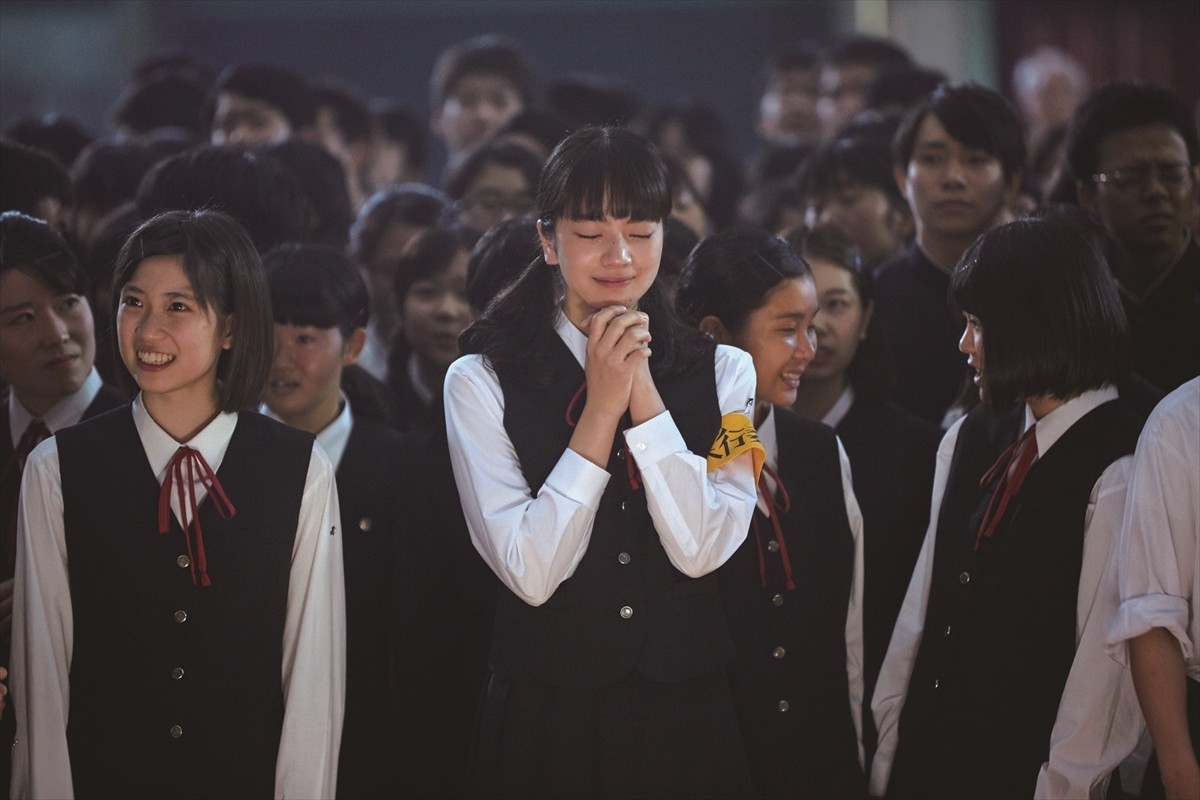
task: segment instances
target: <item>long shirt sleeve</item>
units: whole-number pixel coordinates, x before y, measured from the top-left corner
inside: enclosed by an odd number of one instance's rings
[[[863,697],[865,692],[863,603],[864,583],[864,531],[862,514],[853,490],[850,461],[839,439],[838,444],[842,483],[847,515],[854,540],[854,561],[851,590],[845,627],[846,655],[850,708],[858,742],[859,766],[865,768],[865,750],[863,742]]]
[[[526,603],[541,606],[573,572],[586,552],[600,499],[611,475],[567,447],[535,497],[523,475],[518,457],[504,427],[504,396],[497,377],[482,356],[465,356],[452,364],[445,381],[445,409],[450,456],[470,536],[478,552],[504,584]],[[750,524],[756,490],[751,459],[740,457],[709,474],[705,458],[689,452],[668,411],[625,432],[627,445],[641,471],[651,516],[670,561],[683,573],[700,576],[722,565],[743,541]],[[718,347],[715,364],[720,413],[751,413],[755,376],[749,355],[732,348]],[[582,366],[586,338],[560,318],[559,332]]]
[[[40,445],[29,457],[18,512],[17,568],[14,598],[14,633],[11,683],[16,711],[16,743],[13,748],[13,798],[74,798],[66,731],[70,705],[70,674],[74,633],[57,443],[53,437]],[[282,685],[286,704],[276,770],[276,797],[333,797],[345,692],[344,584],[340,535],[330,535],[339,518],[333,469],[324,453],[314,446],[310,459],[291,564],[283,647]],[[228,428],[212,437],[222,441],[196,443],[209,429],[192,441],[216,471],[232,431],[232,415],[221,415],[209,427]],[[144,409],[135,404],[134,415],[142,430]],[[157,460],[151,444],[147,453],[152,466]],[[182,511],[173,503],[174,513],[183,525]]]

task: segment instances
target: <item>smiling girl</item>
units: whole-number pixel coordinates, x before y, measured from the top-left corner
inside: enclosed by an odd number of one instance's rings
[[[115,274],[117,348],[133,403],[58,433],[30,455],[19,514],[13,673],[18,742],[14,747],[14,797],[333,796],[344,689],[344,609],[341,543],[333,469],[311,437],[246,410],[261,397],[271,362],[271,313],[261,261],[244,230],[218,211],[170,212],[148,221],[132,234],[117,259]]]
[[[720,587],[738,652],[730,674],[757,797],[860,797],[866,790],[857,746],[862,694],[862,520],[851,484],[849,460],[831,429],[793,414],[789,409],[815,350],[818,299],[809,265],[789,250],[787,242],[762,230],[746,229],[716,233],[698,244],[684,265],[676,301],[682,317],[720,342],[740,347],[752,356],[757,377],[755,425],[767,455],[748,539],[719,571]]]
[[[463,337],[465,355],[447,373],[445,393],[447,431],[454,473],[474,546],[500,579],[488,691],[478,724],[479,758],[474,769],[474,790],[484,796],[732,796],[750,791],[725,669],[734,654],[712,571],[725,562],[745,538],[754,504],[756,438],[751,424],[755,376],[748,356],[719,346],[675,320],[656,279],[671,198],[663,163],[645,138],[624,129],[587,128],[560,142],[543,172],[538,195],[540,256]]]

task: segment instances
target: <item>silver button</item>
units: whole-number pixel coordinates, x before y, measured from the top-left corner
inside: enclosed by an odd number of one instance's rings
[[[951,625],[947,625],[944,630],[943,636],[947,636],[951,635],[952,630],[952,626]]]
[[[620,505],[620,510],[625,511],[627,510],[629,504],[628,501],[622,501]]]
[[[771,598],[771,602],[773,606],[778,607],[782,606],[784,602],[784,597],[780,594],[776,594]]]
[[[938,689],[940,685],[940,679],[934,679],[933,683],[933,687],[934,689]]]
[[[788,711],[790,707],[790,703],[786,700],[780,700],[777,704],[777,710],[782,713]]]
[[[786,651],[784,647],[778,646],[773,649],[772,654],[775,659],[782,659],[786,656]]]
[[[370,532],[372,525],[372,520],[368,517],[363,517],[358,524],[359,529],[364,532]]]
[[[176,558],[175,562],[179,568],[188,568],[191,564],[189,557],[185,554],[181,554]]]
[[[183,728],[179,725],[174,725],[169,729],[169,733],[172,738],[180,738],[183,734]]]
[[[616,457],[620,460],[624,460],[626,452],[624,448],[619,448],[616,452]]]
[[[619,612],[620,616],[624,619],[630,619],[633,615],[633,609],[629,606],[622,606]]]
[[[774,553],[778,552],[780,548],[778,542],[774,540],[770,540],[767,545],[768,552]]]
[[[625,552],[618,553],[617,559],[620,564],[625,565],[629,564],[631,561],[631,557],[629,553]]]
[[[172,679],[176,680],[180,680],[185,674],[183,668],[177,667],[171,670],[171,675]]]
[[[959,574],[958,579],[960,584],[965,585],[969,583],[971,579],[969,572],[964,571]]]
[[[188,617],[186,611],[182,610],[177,610],[174,614],[174,620],[178,623],[182,623],[186,621]]]

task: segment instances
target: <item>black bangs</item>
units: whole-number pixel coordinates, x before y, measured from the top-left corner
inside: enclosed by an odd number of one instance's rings
[[[344,256],[334,249],[320,246],[290,244],[274,249],[263,258],[271,297],[273,321],[277,323],[326,329],[336,327],[348,336],[356,327],[365,327],[368,320],[368,299],[366,287],[358,273]]]
[[[599,220],[609,216],[619,219],[662,220],[669,216],[672,201],[666,168],[656,149],[642,136],[626,129],[616,128],[590,128],[578,132],[562,142],[551,156],[543,172],[538,194],[539,217],[546,222],[561,217],[573,219]]]

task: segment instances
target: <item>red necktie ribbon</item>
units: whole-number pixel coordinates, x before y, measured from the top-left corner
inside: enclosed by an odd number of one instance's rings
[[[991,538],[1004,515],[1010,502],[1019,492],[1029,470],[1038,456],[1035,424],[1002,452],[997,460],[980,481],[981,489],[996,484],[976,538],[974,549],[978,550],[984,538]]]
[[[165,533],[169,531],[171,509],[170,504],[172,489],[176,492],[182,515],[188,522],[183,526],[190,564],[193,583],[203,586],[212,585],[207,573],[207,563],[196,499],[195,483],[198,479],[206,488],[219,515],[224,519],[231,519],[236,512],[214,472],[197,449],[181,446],[168,464],[167,473],[161,486],[158,511],[159,533]],[[197,565],[200,573],[197,582]],[[195,547],[193,552],[193,528]]]

